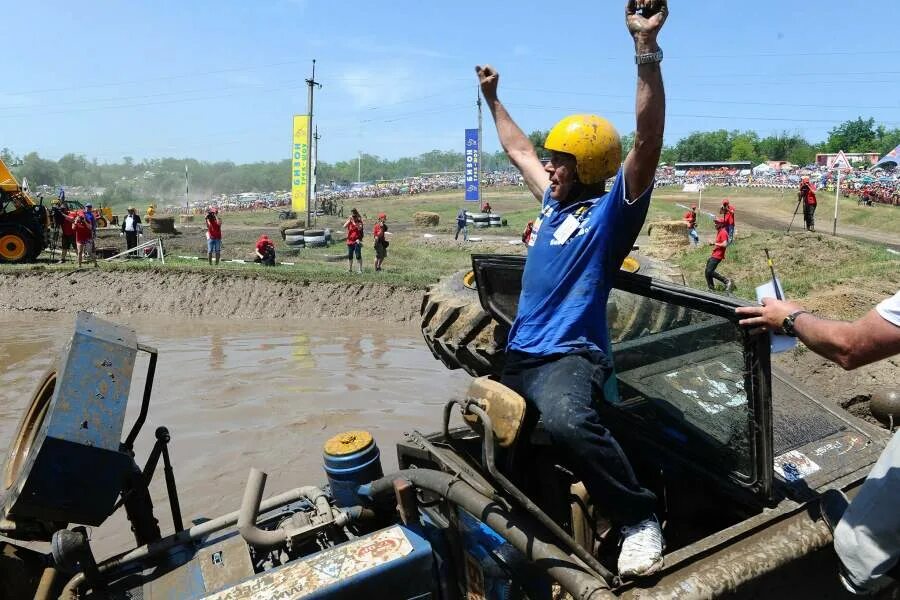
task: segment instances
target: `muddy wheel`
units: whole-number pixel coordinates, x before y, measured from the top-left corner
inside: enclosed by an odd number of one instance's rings
[[[38,433],[45,419],[56,384],[56,371],[48,371],[43,377],[37,391],[33,397],[29,406],[20,422],[9,452],[3,479],[3,489],[9,489],[16,481],[24,466]]]
[[[30,236],[17,229],[0,229],[0,262],[13,263],[23,262],[32,255],[33,245],[33,241]]]
[[[450,369],[462,369],[474,377],[500,374],[504,363],[505,348],[509,331],[505,325],[497,322],[481,307],[477,291],[470,283],[470,272],[461,271],[441,280],[426,291],[420,309],[422,335],[434,356]],[[645,298],[613,290],[606,310],[612,342],[619,342],[671,328],[679,324],[685,324],[690,317],[683,308],[653,302]],[[643,257],[637,259],[630,257],[622,267],[654,278],[682,283],[683,279],[678,271],[659,261]]]
[[[421,326],[424,338],[433,355],[449,369],[463,369],[474,377],[498,373],[502,368],[508,329],[503,325],[498,323],[481,307],[477,291],[464,285],[465,270],[441,280],[426,291],[420,310],[422,319]]]

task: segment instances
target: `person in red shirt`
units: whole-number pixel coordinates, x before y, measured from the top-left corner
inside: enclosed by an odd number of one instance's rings
[[[726,221],[722,218],[716,218],[714,221],[717,233],[715,241],[710,243],[714,247],[711,256],[706,263],[705,276],[710,291],[716,291],[714,279],[722,282],[725,286],[725,292],[731,292],[734,288],[733,281],[717,273],[716,270],[720,262],[725,259],[726,249],[729,243],[728,234],[726,227]]]
[[[222,243],[222,238],[221,219],[218,214],[218,207],[210,207],[207,212],[206,219],[207,232],[208,258],[209,265],[213,265],[213,257],[215,257],[215,264],[219,265]]]
[[[84,217],[83,213],[79,212],[73,223],[73,227],[76,243],[78,267],[82,267],[82,262],[84,258],[89,258],[93,260],[94,266],[97,266],[96,258],[93,251],[93,228]]]
[[[798,193],[798,198],[803,204],[803,211],[805,224],[808,231],[815,232],[814,215],[817,204],[817,200],[814,186],[810,181],[807,175],[801,182],[800,189]]]
[[[61,255],[59,263],[64,263],[66,258],[68,249],[76,250],[76,246],[75,233],[73,227],[75,216],[71,214],[65,207],[59,209],[58,216],[59,214],[58,224],[61,234]]]
[[[389,243],[385,238],[388,231],[388,227],[386,221],[386,213],[379,213],[378,219],[373,228],[374,246],[376,256],[375,261],[375,271],[377,272],[382,270],[383,261],[387,254],[387,248]]]
[[[353,273],[353,257],[355,256],[359,264],[358,273],[362,273],[362,254],[361,249],[364,230],[364,224],[360,214],[356,208],[352,208],[350,218],[344,223],[344,227],[347,231],[347,241],[349,268],[349,272]]]
[[[728,234],[728,240],[730,244],[734,239],[735,221],[735,213],[734,208],[730,205],[730,201],[727,198],[723,200],[720,212],[722,213],[725,224],[725,227]]]
[[[260,263],[266,266],[275,266],[275,246],[266,234],[261,235],[256,244],[255,250],[256,258],[253,260],[257,263]]]
[[[487,213],[489,213],[488,214],[492,212],[492,208],[489,202],[487,201],[486,200],[482,208],[482,212]]]
[[[699,245],[699,236],[696,230],[697,215],[696,212],[697,208],[696,204],[692,204],[690,210],[684,213],[683,220],[689,227],[689,238],[693,246]]]

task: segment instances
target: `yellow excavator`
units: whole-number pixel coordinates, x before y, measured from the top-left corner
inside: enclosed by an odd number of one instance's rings
[[[50,220],[48,212],[42,203],[36,203],[14,177],[4,162],[0,159],[0,262],[11,263],[33,262],[49,244],[50,234]]]

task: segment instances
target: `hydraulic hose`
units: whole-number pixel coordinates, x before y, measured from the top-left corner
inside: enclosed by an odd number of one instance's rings
[[[474,490],[470,485],[446,473],[429,469],[406,469],[389,475],[359,488],[358,494],[373,498],[393,493],[393,481],[400,478],[408,480],[417,487],[436,493],[474,515],[504,538],[514,547],[525,555],[527,559],[543,570],[577,600],[610,600],[614,598],[603,581],[589,574],[588,568],[566,553],[555,544],[544,540],[526,524],[506,512],[493,501]]]

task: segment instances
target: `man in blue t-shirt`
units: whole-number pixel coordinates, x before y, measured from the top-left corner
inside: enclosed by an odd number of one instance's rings
[[[543,147],[550,151],[550,161],[543,166],[527,136],[518,127],[497,97],[499,74],[490,66],[476,67],[483,95],[492,113],[503,148],[542,207],[533,227],[516,320],[510,331],[502,382],[522,395],[539,412],[553,443],[564,451],[592,497],[622,526],[622,547],[617,565],[620,577],[646,576],[662,568],[662,532],[654,514],[657,502],[654,493],[640,485],[625,454],[600,420],[594,404],[612,370],[605,310],[614,275],[629,252],[645,219],[662,146],[665,116],[665,98],[660,66],[662,53],[655,39],[668,14],[666,0],[630,0],[626,8],[626,24],[634,40],[638,75],[635,145],[621,166],[621,143],[615,129],[605,120],[592,115],[574,115],[561,120],[550,132]],[[607,178],[613,178],[608,192],[604,191]]]

